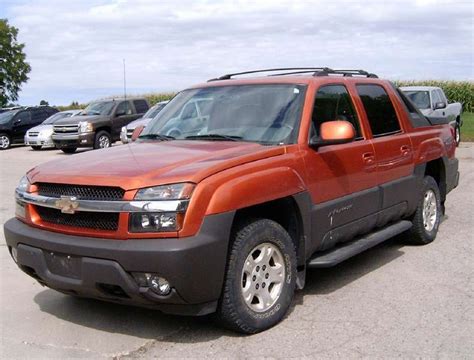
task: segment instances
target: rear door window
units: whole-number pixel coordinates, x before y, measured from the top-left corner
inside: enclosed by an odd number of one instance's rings
[[[372,132],[373,136],[376,137],[393,134],[401,131],[400,124],[390,97],[382,86],[374,84],[358,84],[356,87],[363,104]]]
[[[344,85],[334,84],[336,85],[329,85],[321,86],[316,94],[313,111],[312,120],[312,135],[319,135],[319,129],[322,123],[329,121],[340,120],[344,120],[350,122],[354,127],[356,134],[356,139],[360,139],[362,138],[359,124],[350,95]]]

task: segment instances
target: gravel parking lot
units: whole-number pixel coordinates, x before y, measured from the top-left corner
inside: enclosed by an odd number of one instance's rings
[[[275,358],[301,357],[312,358],[394,358],[472,358],[474,354],[474,263],[473,259],[474,207],[474,146],[463,143],[456,154],[460,160],[461,179],[459,187],[450,194],[446,204],[447,214],[434,243],[423,247],[405,246],[396,241],[390,241],[351,259],[335,268],[309,271],[305,290],[297,293],[288,317],[279,325],[263,333],[251,336],[240,336],[217,327],[210,318],[191,318],[164,315],[158,312],[89,300],[76,299],[42,287],[17,269],[7,251],[2,228],[0,232],[0,300],[1,342],[0,357],[5,358],[70,358],[74,357],[109,358],[193,357],[240,358],[266,357]],[[13,191],[20,177],[30,168],[40,163],[69,156],[73,162],[75,157],[55,150],[33,151],[25,146],[0,152],[0,189],[1,193],[0,220],[2,224],[14,214]]]

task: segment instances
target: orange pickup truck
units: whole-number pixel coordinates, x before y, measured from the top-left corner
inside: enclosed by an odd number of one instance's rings
[[[19,268],[42,284],[65,294],[153,308],[172,314],[203,315],[216,312],[222,324],[239,332],[254,333],[269,328],[280,321],[288,310],[295,290],[304,288],[306,268],[329,267],[397,235],[411,244],[426,244],[435,240],[447,195],[459,182],[458,162],[455,156],[456,145],[450,125],[431,125],[411,102],[391,83],[363,70],[334,70],[327,68],[286,68],[228,74],[180,92],[140,134],[135,142],[107,149],[79,154],[32,168],[21,180],[16,190],[16,216],[4,225],[8,249]]]

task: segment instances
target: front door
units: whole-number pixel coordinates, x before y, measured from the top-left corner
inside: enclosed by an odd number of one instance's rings
[[[305,163],[307,171],[307,182],[313,203],[312,220],[312,251],[330,248],[338,242],[348,240],[355,231],[350,231],[351,224],[369,216],[379,210],[379,192],[376,186],[376,175],[375,152],[372,144],[361,131],[360,122],[347,89],[343,84],[322,85],[318,90],[315,98],[312,119],[311,136],[317,136],[322,122],[337,120],[345,120],[352,123],[356,131],[357,137],[352,143],[324,146],[317,149],[309,149],[305,158]]]

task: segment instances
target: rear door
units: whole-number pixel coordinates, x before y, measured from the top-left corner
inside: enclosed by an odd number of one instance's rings
[[[403,128],[390,95],[391,90],[380,84],[357,84],[356,88],[364,109],[367,122],[370,126],[372,141],[375,151],[377,171],[377,182],[382,192],[382,207],[383,212],[378,219],[379,226],[403,213],[412,195],[412,190],[415,185],[414,171],[413,150],[410,138]]]
[[[12,120],[12,138],[14,142],[23,141],[24,136],[29,128],[33,127],[31,123],[31,115],[29,110],[24,110],[26,111],[21,111],[16,114]]]
[[[327,249],[339,242],[347,240],[359,232],[364,232],[363,228],[370,228],[369,224],[363,224],[358,221],[379,210],[379,196],[376,178],[375,154],[371,141],[367,139],[361,130],[359,118],[356,112],[348,90],[345,85],[336,83],[319,87],[314,100],[311,130],[310,136],[318,136],[320,127],[323,122],[337,120],[345,120],[352,123],[356,131],[356,138],[352,143],[325,146],[315,149],[310,149],[305,159],[308,187],[314,204],[312,215],[312,229],[313,251]]]

